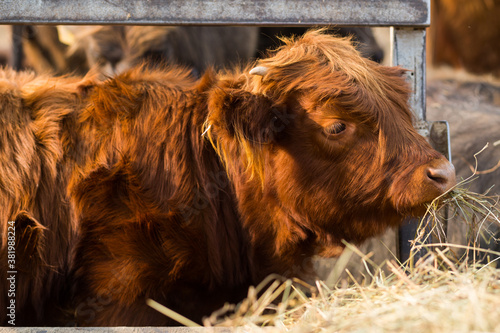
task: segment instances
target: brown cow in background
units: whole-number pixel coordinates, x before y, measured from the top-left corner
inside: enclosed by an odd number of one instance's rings
[[[430,41],[430,50],[429,54],[431,62],[435,65],[447,64],[457,68],[464,68],[471,73],[480,74],[490,73],[500,77],[500,2],[496,0],[433,0],[432,5],[432,22],[429,35]]]
[[[92,77],[79,82],[74,79],[35,78],[21,74],[3,73],[2,113],[11,114],[2,130],[2,143],[31,143],[17,153],[5,145],[0,166],[3,175],[1,198],[10,208],[2,214],[2,229],[8,220],[19,219],[19,251],[24,275],[19,274],[19,293],[27,296],[19,301],[18,314],[33,309],[39,317],[18,324],[48,324],[61,314],[43,313],[43,308],[55,310],[68,303],[52,290],[64,289],[64,283],[52,276],[63,277],[71,266],[76,280],[66,279],[73,287],[75,301],[67,313],[76,313],[78,325],[167,325],[175,323],[144,304],[149,297],[196,321],[224,304],[241,300],[248,288],[273,272],[285,276],[301,276],[309,271],[308,260],[312,255],[336,256],[343,250],[342,239],[358,243],[400,224],[405,216],[422,214],[427,203],[455,184],[453,167],[414,130],[407,102],[409,91],[402,69],[381,66],[360,56],[348,39],[340,39],[315,31],[290,42],[272,57],[260,61],[256,68],[217,74],[210,70],[196,81],[189,70],[136,68],[102,82]],[[75,257],[68,261],[75,239],[75,220],[80,225]],[[42,242],[34,241],[42,230]]]

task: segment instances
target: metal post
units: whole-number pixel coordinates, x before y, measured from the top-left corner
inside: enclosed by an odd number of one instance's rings
[[[23,55],[23,48],[22,41],[24,26],[22,25],[14,25],[10,28],[12,28],[12,56],[9,64],[13,69],[18,70],[22,69]]]
[[[415,115],[416,121],[415,127],[420,134],[426,138],[433,147],[451,161],[451,155],[449,133],[449,125],[444,121],[428,122],[426,118],[426,34],[425,28],[391,28],[392,50],[392,64],[397,65],[410,70],[408,76],[413,92],[410,98],[410,105]],[[419,219],[415,218],[407,218],[398,233],[398,256],[402,263],[409,258],[411,249],[410,241],[414,239],[418,227]],[[413,259],[417,259],[422,255],[418,255]]]
[[[392,52],[392,64],[397,65],[409,70],[408,77],[412,90],[412,94],[409,101],[416,120],[415,126],[418,132],[424,137],[429,138],[429,126],[426,120],[426,100],[426,93],[425,89],[426,85],[426,58],[425,54],[426,38],[426,33],[425,29],[419,28],[391,28]],[[414,239],[417,231],[419,220],[418,218],[407,218],[399,230],[397,237],[398,257],[401,262],[404,262],[410,258],[411,252],[411,248],[410,241]]]
[[[427,138],[429,137],[429,127],[426,121],[426,57],[425,53],[426,49],[426,33],[425,28],[391,28],[392,50],[392,65],[399,66],[409,70],[408,77],[413,92],[410,98],[410,105],[415,115],[417,121],[415,125],[420,134]]]

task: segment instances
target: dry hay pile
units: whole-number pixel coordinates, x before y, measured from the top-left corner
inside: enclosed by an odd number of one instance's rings
[[[484,226],[493,223],[500,224],[498,198],[469,192],[466,188],[471,179],[467,179],[454,189],[432,203],[423,219],[413,246],[413,256],[406,263],[398,263],[396,258],[388,260],[381,265],[377,265],[355,247],[349,244],[326,281],[317,281],[313,287],[297,280],[283,280],[278,277],[270,277],[259,286],[250,289],[247,299],[237,306],[228,305],[204,321],[206,327],[232,327],[239,331],[314,332],[328,331],[341,332],[500,332],[500,269],[496,268],[500,253],[491,250],[479,248],[480,238],[497,241]],[[447,244],[443,230],[448,220],[458,220],[469,225],[468,245]],[[341,277],[349,260],[361,260],[367,272],[365,278],[359,281],[347,270],[348,279]],[[188,321],[151,301],[151,305],[189,326],[197,325]]]

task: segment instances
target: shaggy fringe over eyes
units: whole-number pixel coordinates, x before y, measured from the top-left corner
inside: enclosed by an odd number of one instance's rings
[[[264,185],[264,176],[265,158],[271,144],[284,134],[281,130],[276,130],[281,121],[281,116],[287,109],[278,104],[271,98],[257,91],[253,91],[251,83],[255,78],[248,74],[252,67],[248,67],[230,75],[222,73],[218,74],[216,83],[209,92],[208,101],[208,113],[203,128],[203,135],[208,138],[224,166],[229,176],[243,172],[247,175],[249,180],[256,178]],[[239,156],[235,161],[234,156]]]
[[[370,71],[370,65],[371,61],[361,56],[354,46],[351,37],[340,37],[327,34],[327,28],[308,31],[303,37],[281,38],[285,44],[277,49],[273,57],[260,60],[258,65],[268,67],[270,70],[266,78],[272,78],[277,81],[285,82],[293,80],[297,85],[299,82],[308,83],[310,77],[319,77],[317,70],[323,72],[332,73],[337,72],[342,73],[352,81],[363,83],[368,87],[372,87],[378,90],[379,83]],[[297,76],[295,72],[300,72],[307,75],[306,77]]]
[[[361,89],[380,99],[390,98],[401,95],[407,97],[409,93],[409,87],[402,76],[406,71],[400,68],[387,68],[361,56],[350,37],[339,37],[326,34],[327,28],[308,31],[303,37],[281,38],[286,44],[278,49],[273,57],[257,61],[259,66],[268,67],[268,72],[261,80],[262,85],[261,89],[265,94],[272,93],[281,96],[295,90],[306,90],[312,94],[312,98],[319,100],[328,98],[336,94],[345,94],[347,89],[351,91]],[[399,75],[401,76],[400,80],[393,81]]]
[[[245,169],[245,173],[249,174],[249,181],[257,177],[262,185],[264,187],[264,173],[265,155],[263,147],[259,144],[251,143],[239,132],[235,132],[235,139],[239,148],[243,154]],[[207,120],[204,125],[203,135],[207,137],[223,164],[226,172],[230,173],[232,165],[231,164],[230,156],[235,156],[229,151],[231,150],[230,146],[218,139],[214,138],[212,124]]]

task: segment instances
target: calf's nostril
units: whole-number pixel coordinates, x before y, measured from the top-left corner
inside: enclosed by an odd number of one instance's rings
[[[437,167],[428,167],[425,171],[426,175],[431,181],[440,185],[447,189],[451,188],[456,183],[454,167],[450,164],[444,165],[446,166],[435,168]]]
[[[440,183],[446,183],[448,178],[446,173],[444,170],[432,168],[427,168],[426,173],[428,177],[429,178],[434,181]]]

